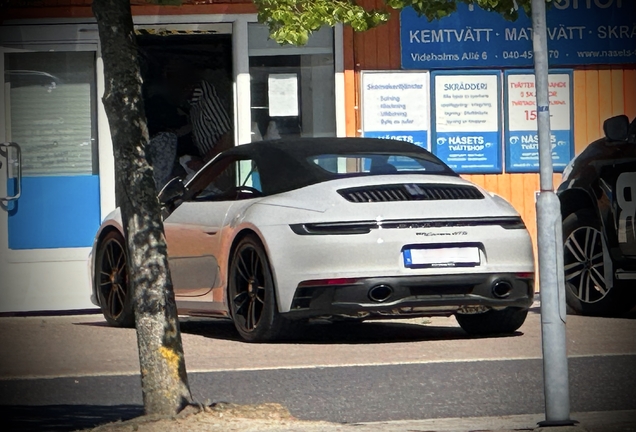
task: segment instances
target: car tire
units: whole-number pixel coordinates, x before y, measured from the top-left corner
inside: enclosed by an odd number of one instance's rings
[[[593,210],[583,209],[567,216],[563,222],[565,283],[566,300],[569,310],[577,314],[592,316],[617,316],[629,311],[636,303],[636,291],[622,281],[612,279],[612,285],[609,289],[604,273],[606,251],[602,238],[601,225]]]
[[[513,333],[521,327],[525,321],[528,312],[528,308],[519,308],[509,307],[501,310],[490,310],[484,313],[468,314],[456,314],[455,316],[457,321],[463,330],[472,335],[484,335],[507,334]]]
[[[116,327],[123,327],[127,328],[134,327],[135,322],[132,296],[130,290],[125,239],[120,232],[114,230],[109,232],[101,239],[97,248],[95,266],[95,273],[94,277],[95,289],[102,312],[109,325]]]
[[[240,240],[234,249],[230,261],[228,287],[228,300],[231,314],[235,327],[242,338],[249,342],[266,342],[290,337],[293,323],[280,315],[277,305],[274,283],[270,265],[265,251],[260,241],[257,237],[250,235]]]

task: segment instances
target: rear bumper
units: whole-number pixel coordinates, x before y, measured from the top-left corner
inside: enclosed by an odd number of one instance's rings
[[[534,296],[534,278],[512,273],[491,274],[408,276],[362,278],[353,280],[311,281],[301,283],[295,292],[290,311],[284,315],[292,320],[322,316],[336,316],[370,318],[376,316],[389,317],[451,315],[461,309],[466,310],[476,307],[495,308],[512,307],[527,308],[531,306]],[[493,286],[501,282],[509,284],[509,292],[499,296],[493,293]],[[383,287],[379,294],[389,294],[387,298],[382,300],[374,299],[370,292],[375,287]]]
[[[491,275],[504,275],[522,272],[534,272],[534,260],[531,239],[526,229],[507,229],[499,225],[472,226],[447,228],[408,228],[373,229],[367,234],[337,235],[296,235],[288,226],[276,225],[263,228],[261,234],[267,249],[277,291],[278,306],[281,313],[293,311],[292,305],[298,288],[303,286],[304,281],[331,278],[354,278],[359,281],[367,280],[371,283],[388,277],[406,281],[413,280],[418,284],[452,287],[457,279],[472,278],[472,285],[478,285]],[[439,267],[423,268],[406,266],[404,258],[405,249],[436,247],[449,247],[477,246],[480,251],[480,264],[473,267]],[[353,303],[367,304],[366,292],[361,300]]]

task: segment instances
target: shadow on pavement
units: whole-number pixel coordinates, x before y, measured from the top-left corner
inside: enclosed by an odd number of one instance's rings
[[[592,318],[615,319],[625,319],[636,320],[636,308],[625,314],[613,317],[611,316],[607,316],[589,317]],[[530,307],[529,311],[530,313],[541,314],[541,310],[540,306]],[[579,315],[568,308],[567,313],[569,315]]]
[[[74,325],[85,326],[100,327],[116,328],[111,326],[105,321],[98,321],[96,322],[76,322],[72,324]]]
[[[592,318],[619,319],[627,319],[636,320],[636,307],[630,311],[624,314],[615,317],[611,316],[607,316],[591,317]],[[529,309],[529,313],[541,314],[541,310],[540,306],[534,306]],[[575,311],[568,306],[566,306],[567,315],[579,315]]]
[[[144,414],[143,405],[119,405],[111,406],[77,405],[14,406],[8,405],[0,405],[0,429],[7,431],[23,431],[27,432],[36,431],[52,431],[56,432],[81,430],[120,420],[127,420]]]
[[[420,341],[473,339],[477,336],[470,336],[459,327],[431,326],[426,324],[426,319],[422,319],[423,324],[399,322],[377,321],[357,322],[315,323],[301,325],[294,337],[280,342],[285,343],[292,341],[297,344],[357,344],[411,342]],[[180,325],[182,333],[196,335],[214,339],[220,339],[244,342],[231,322],[211,319],[202,319],[188,318],[181,320]],[[514,334],[491,336],[499,338],[521,336],[522,332],[515,332]]]

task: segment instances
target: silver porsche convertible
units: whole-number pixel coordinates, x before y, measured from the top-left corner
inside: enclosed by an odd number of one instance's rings
[[[399,141],[359,138],[311,138],[262,142],[238,146],[217,156],[186,182],[173,178],[158,195],[164,207],[164,220],[170,266],[179,314],[231,318],[241,336],[248,341],[266,341],[284,337],[301,322],[315,319],[339,321],[455,315],[460,326],[470,334],[514,333],[523,323],[534,297],[534,263],[531,239],[521,218],[508,202],[459,177],[437,157],[417,146]],[[91,261],[93,278],[92,299],[111,325],[126,326],[135,324],[129,291],[123,232],[119,210],[106,217],[96,236]]]

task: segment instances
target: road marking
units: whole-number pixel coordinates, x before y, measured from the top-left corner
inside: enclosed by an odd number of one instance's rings
[[[247,372],[255,371],[284,370],[311,369],[344,368],[347,367],[372,367],[389,366],[412,365],[421,364],[460,363],[488,362],[503,361],[541,360],[541,357],[524,356],[526,357],[479,358],[469,359],[441,359],[419,360],[392,362],[354,363],[334,365],[335,364],[309,365],[293,365],[265,367],[251,367],[228,369],[216,368],[202,369],[194,369],[186,371],[190,373],[234,372],[248,371]],[[613,353],[576,355],[568,356],[568,358],[614,357],[615,356],[636,356],[636,352],[630,352],[628,353]]]
[[[298,365],[288,365],[265,367],[211,368],[188,368],[186,373],[210,373],[243,372],[312,369],[324,369],[358,367],[371,367],[427,364],[493,362],[531,360],[541,360],[541,357],[506,357],[502,358],[453,359],[418,360],[395,362],[362,363],[340,364]],[[0,377],[0,381],[25,380],[54,379],[63,378],[76,378],[126,376],[138,376],[140,372],[124,371],[115,372],[113,371],[105,372],[93,372],[74,374],[44,375],[24,375],[22,376]],[[605,357],[632,356],[636,356],[636,352],[627,352],[625,353],[613,353],[570,355],[567,359],[582,358]]]

